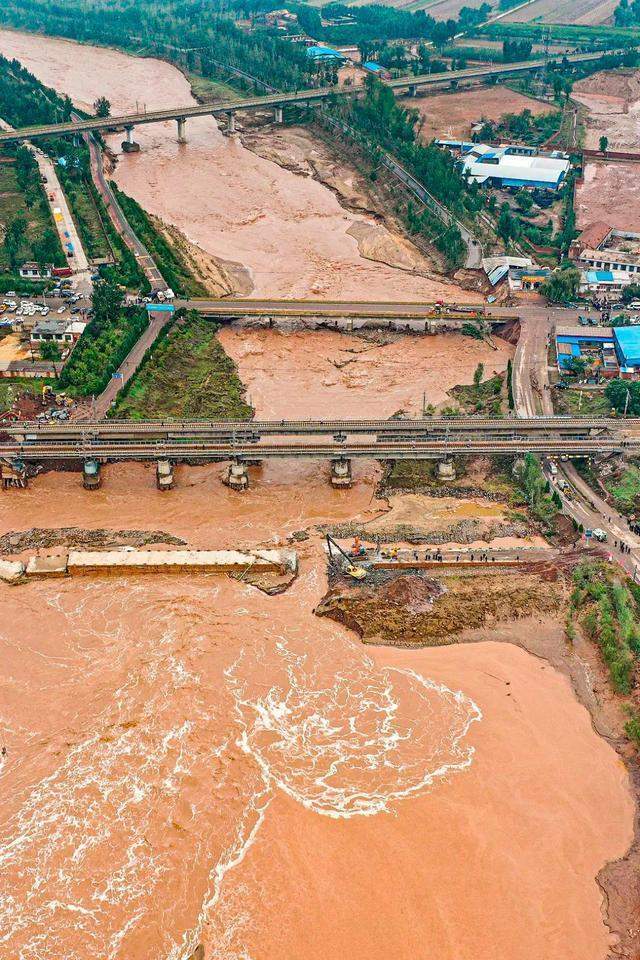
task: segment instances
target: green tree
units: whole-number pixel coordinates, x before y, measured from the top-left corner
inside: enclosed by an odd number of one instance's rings
[[[583,357],[575,357],[571,356],[567,361],[563,369],[569,374],[578,378],[583,377],[589,368],[590,365],[588,360]]]
[[[57,364],[61,359],[61,353],[59,344],[53,340],[52,340],[42,342],[40,349],[40,354],[43,360],[48,361],[53,363],[54,371],[54,376],[58,378],[58,371]]]
[[[3,243],[6,254],[12,269],[16,268],[20,260],[20,253],[26,239],[27,225],[26,219],[22,216],[16,216],[9,224],[6,230]]]
[[[109,117],[111,110],[111,103],[106,97],[100,96],[94,103],[94,109],[97,116],[103,118]]]
[[[608,148],[608,138],[606,135],[602,135],[599,139],[599,149],[601,153],[606,153]]]
[[[512,214],[508,203],[504,202],[501,208],[497,226],[498,233],[504,242],[505,246],[509,246],[509,244],[519,236],[519,226]]]
[[[47,227],[37,239],[32,243],[32,247],[35,259],[39,265],[44,266],[55,263],[59,252],[59,243],[58,238],[53,228]]]
[[[640,382],[632,381],[625,381],[621,379],[614,379],[609,382],[605,389],[605,396],[612,406],[618,413],[623,414],[626,409],[627,415],[636,417],[640,415]]]
[[[573,300],[577,294],[580,282],[580,272],[574,268],[560,270],[556,270],[547,281],[543,284],[541,289],[544,296],[551,302],[561,302]]]
[[[484,374],[484,365],[480,362],[475,369],[473,376],[473,383],[476,390],[480,387]]]
[[[520,210],[525,214],[530,212],[534,202],[530,193],[524,189],[519,189],[515,196],[516,202]]]

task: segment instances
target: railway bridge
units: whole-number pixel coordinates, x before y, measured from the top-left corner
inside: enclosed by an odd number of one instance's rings
[[[249,464],[275,458],[325,459],[331,461],[331,479],[335,487],[351,485],[351,462],[355,457],[381,460],[438,459],[441,477],[454,476],[453,457],[480,454],[518,456],[528,452],[557,457],[579,457],[605,453],[640,454],[640,419],[626,420],[552,417],[498,419],[463,417],[408,420],[244,421],[131,421],[23,422],[5,426],[0,437],[0,458],[11,470],[18,464],[90,463],[97,474],[101,463],[120,461],[146,461],[168,463],[230,461],[226,482],[237,490],[247,488]]]

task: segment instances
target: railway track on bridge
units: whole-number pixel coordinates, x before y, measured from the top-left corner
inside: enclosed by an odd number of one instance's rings
[[[552,417],[518,418],[438,417],[419,419],[358,419],[251,421],[167,420],[104,420],[61,422],[23,421],[2,426],[2,433],[24,441],[78,439],[86,437],[107,438],[121,437],[135,439],[151,436],[165,438],[186,437],[265,435],[331,435],[335,434],[418,435],[432,436],[445,433],[452,436],[470,433],[489,435],[551,433],[558,437],[577,434],[581,437],[591,434],[640,432],[640,418],[630,418],[623,421],[611,418],[577,418],[556,416]]]
[[[1,433],[0,458],[38,462],[90,458],[100,460],[145,460],[170,459],[251,460],[294,457],[341,459],[361,458],[396,459],[446,458],[458,454],[493,454],[518,455],[527,452],[564,456],[585,456],[606,452],[637,454],[640,450],[640,420],[620,421],[605,419],[545,418],[517,419],[437,418],[422,420],[227,421],[106,421],[62,423],[24,423],[8,425]]]
[[[48,443],[0,443],[0,459],[19,458],[28,462],[95,459],[101,461],[152,461],[168,459],[178,462],[192,460],[256,460],[280,458],[337,459],[369,458],[382,460],[447,458],[456,455],[484,454],[513,456],[529,452],[547,455],[582,457],[605,453],[627,453],[634,456],[640,454],[640,440],[630,440],[618,437],[570,440],[552,438],[534,439],[521,437],[512,439],[478,438],[461,439],[441,438],[427,441],[348,443],[279,443],[215,442],[211,439],[153,440],[145,442],[95,440]]]

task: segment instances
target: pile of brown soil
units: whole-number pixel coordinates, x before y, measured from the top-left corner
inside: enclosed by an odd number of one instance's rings
[[[401,608],[412,614],[418,614],[430,611],[434,600],[444,593],[445,589],[437,580],[418,576],[409,575],[399,577],[382,585],[377,594],[389,603]]]
[[[432,595],[429,585],[417,587],[413,583],[401,584],[402,580],[415,578],[403,577],[379,589],[338,588],[329,592],[315,609],[318,616],[329,616],[354,631],[364,642],[394,646],[427,646],[456,642],[456,636],[466,629],[482,627],[491,622],[516,620],[537,613],[547,613],[558,610],[564,602],[564,586],[560,583],[543,582],[538,575],[505,572],[497,575],[487,575],[447,577],[447,591],[436,581],[441,592],[426,609],[416,610],[416,602],[424,604],[426,592]]]

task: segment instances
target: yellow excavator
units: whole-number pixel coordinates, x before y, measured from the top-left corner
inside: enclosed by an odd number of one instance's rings
[[[352,578],[359,581],[365,579],[367,575],[366,569],[358,564],[354,564],[351,557],[343,550],[328,533],[326,537],[329,560],[330,563],[338,568]]]

